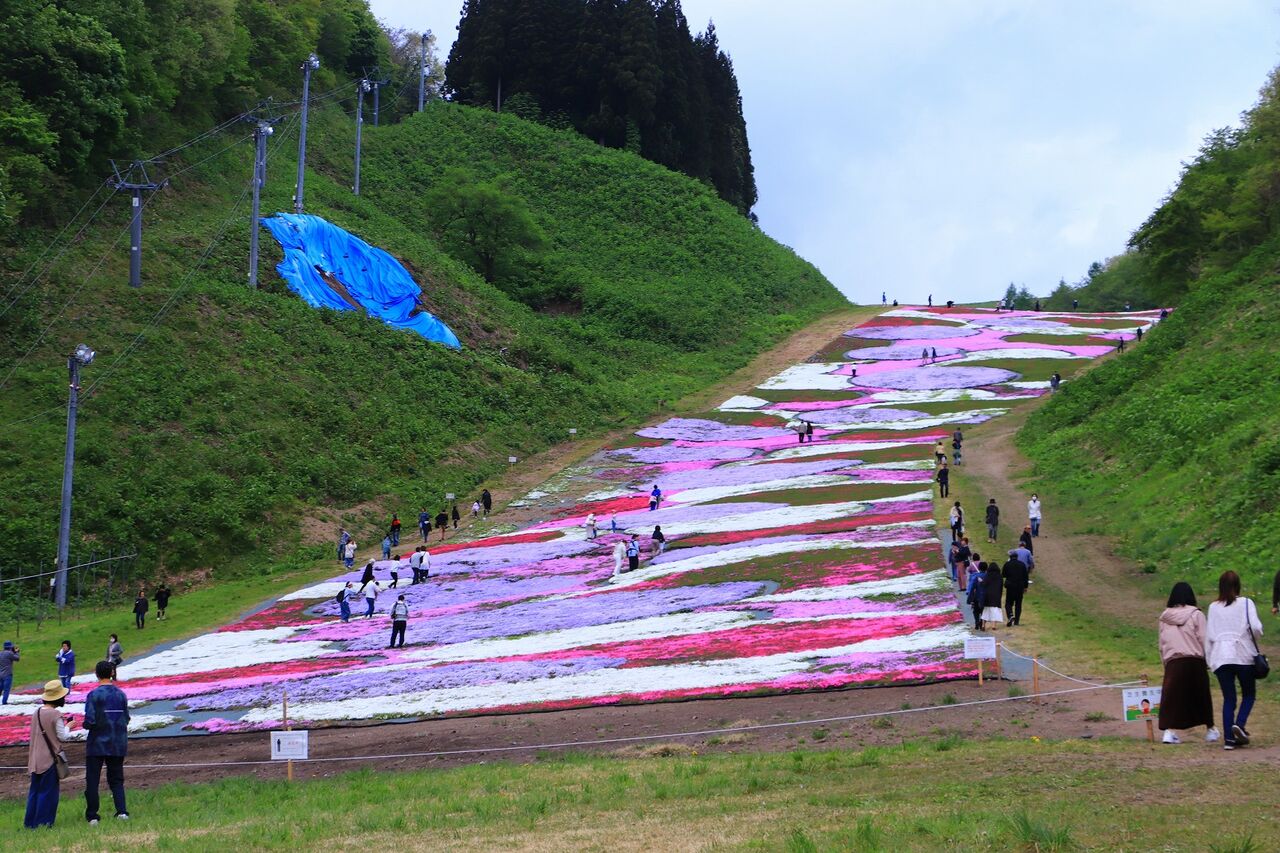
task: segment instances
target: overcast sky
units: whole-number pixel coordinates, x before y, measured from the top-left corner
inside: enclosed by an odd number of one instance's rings
[[[814,263],[854,302],[878,301],[882,290],[903,301],[982,300],[998,297],[1011,280],[1045,294],[1062,278],[1077,281],[1091,262],[1122,252],[1127,237],[1175,183],[1181,167],[1212,129],[1235,123],[1252,102],[1280,53],[1280,5],[1260,0],[943,0],[900,3],[887,0],[683,0],[684,11],[695,31],[714,19],[722,47],[732,56],[741,88],[760,197],[756,210],[764,230]],[[461,0],[370,0],[374,13],[387,24],[434,31],[444,58],[455,35]]]

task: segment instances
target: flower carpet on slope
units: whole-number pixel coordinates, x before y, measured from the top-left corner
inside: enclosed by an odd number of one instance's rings
[[[906,308],[888,312],[846,333],[848,361],[798,364],[710,412],[641,428],[627,446],[606,449],[517,502],[544,519],[519,531],[468,542],[431,543],[431,578],[414,586],[403,566],[399,590],[381,593],[374,618],[362,619],[363,600],[354,602],[352,621],[341,623],[334,595],[358,570],[292,593],[244,620],[121,666],[119,676],[134,706],[134,728],[218,732],[277,726],[286,692],[295,724],[321,725],[350,720],[417,718],[920,682],[970,677],[975,671],[960,655],[967,630],[950,591],[933,522],[933,444],[957,428],[984,422],[1047,390],[1049,373],[1109,352],[1117,341],[1154,322],[1151,313],[1103,316],[1133,321],[1130,329],[1103,328],[1095,315]],[[0,744],[25,741],[36,696],[27,694],[0,714]],[[403,594],[410,610],[407,645],[389,649],[389,610],[396,594]],[[614,546],[638,533],[640,568],[615,575]],[[77,717],[92,678],[77,678],[66,710]],[[802,443],[787,423],[812,422],[815,441]],[[1022,343],[1008,339],[1026,334],[1062,338],[1062,344]],[[589,493],[566,503],[561,496],[569,479]],[[660,554],[652,535],[659,524],[668,541]],[[661,486],[661,505],[649,510],[649,491]],[[593,540],[585,524],[592,512],[600,528]],[[390,564],[378,563],[376,576],[385,585]],[[1024,365],[1047,365],[1032,378]]]

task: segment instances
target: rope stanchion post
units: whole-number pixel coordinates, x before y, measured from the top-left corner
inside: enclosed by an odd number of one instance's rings
[[[980,687],[984,685],[984,663],[983,659],[979,658],[978,661],[978,683]]]
[[[282,693],[282,720],[285,731],[291,731],[291,726],[288,715],[288,702],[287,689]],[[287,760],[287,782],[293,782],[293,759]]]
[[[1032,693],[1038,700],[1039,688],[1039,664],[1038,657],[1032,657]]]
[[[999,680],[1002,676],[1002,671],[1000,657],[1001,647],[1002,645],[998,640],[995,645],[995,657],[993,661],[993,677]]]
[[[1145,721],[1146,725],[1148,742],[1154,744],[1155,742],[1154,721],[1148,716]],[[1149,682],[1148,675],[1144,673],[1141,675],[1140,680],[1143,687],[1148,686]]]

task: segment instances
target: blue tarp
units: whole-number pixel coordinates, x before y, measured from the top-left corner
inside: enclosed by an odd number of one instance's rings
[[[451,329],[432,314],[420,309],[418,302],[422,290],[400,263],[392,256],[317,216],[279,213],[261,221],[283,248],[285,258],[276,268],[292,290],[313,307],[340,310],[355,310],[321,275],[321,270],[336,279],[368,313],[395,327],[412,330],[428,340],[459,349],[462,345]]]

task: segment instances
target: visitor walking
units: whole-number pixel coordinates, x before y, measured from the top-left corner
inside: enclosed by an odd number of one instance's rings
[[[119,666],[123,661],[123,650],[117,635],[113,633],[109,635],[109,642],[105,658],[107,662],[111,663],[113,670]],[[112,677],[114,680],[114,673]]]
[[[1027,547],[1019,546],[1007,552],[1008,556],[1020,560],[1027,568],[1029,577],[1035,566],[1033,554]]]
[[[887,297],[886,292],[882,292],[882,306],[886,305],[887,303]]]
[[[955,569],[952,574],[952,580],[958,582],[962,589],[966,580],[964,572],[972,556],[972,552],[969,543],[968,537],[961,537],[957,547],[957,551],[955,557]]]
[[[1022,612],[1023,598],[1029,580],[1027,567],[1019,560],[1011,558],[1004,564],[1002,571],[1005,595],[1006,627],[1019,625]]]
[[[71,685],[71,680],[75,674],[75,654],[70,640],[63,640],[59,651],[55,654],[58,670],[58,677],[62,684],[69,689]]]
[[[619,539],[615,545],[612,553],[614,562],[614,566],[612,576],[616,577],[621,574],[623,561],[626,556],[627,547],[624,539]]]
[[[1180,581],[1173,586],[1167,606],[1158,619],[1158,645],[1164,669],[1158,726],[1164,733],[1162,740],[1166,744],[1177,744],[1181,742],[1175,730],[1185,730],[1204,725],[1207,729],[1206,741],[1217,742],[1219,735],[1214,726],[1211,694],[1205,655],[1206,619],[1198,608],[1194,592],[1187,582]]]
[[[1055,392],[1059,389],[1061,378],[1060,373],[1055,371],[1051,376],[1049,381],[1051,392]]]
[[[11,641],[6,640],[3,644],[3,648],[0,652],[0,705],[7,705],[13,682],[13,664],[20,660],[20,649]]]
[[[57,763],[66,768],[67,758],[60,744],[70,739],[65,720],[60,710],[65,704],[65,698],[70,690],[61,682],[54,680],[46,683],[41,698],[43,703],[32,716],[29,738],[29,753],[27,769],[31,776],[24,822],[24,828],[33,829],[43,826],[52,827],[55,822],[60,796],[60,782]]]
[[[1271,611],[1273,614],[1280,614],[1280,571],[1278,571],[1273,581],[1273,594]]]
[[[366,607],[365,618],[368,619],[372,617],[374,613],[377,598],[380,591],[380,584],[375,580],[364,588],[364,595],[366,603]]]
[[[662,492],[659,486],[656,483],[650,493],[649,506],[649,510],[654,511],[659,508],[662,498]]]
[[[1024,526],[1023,530],[1019,536],[1019,545],[1028,551],[1034,553],[1032,529],[1029,524]]]
[[[491,511],[492,505],[492,497],[488,489],[482,490],[480,501],[482,505],[484,517],[488,517]]]
[[[365,586],[374,581],[374,561],[369,561],[366,565],[363,571],[360,582],[362,591]]]
[[[935,460],[935,464],[940,464],[945,457],[945,450],[943,442],[940,438],[936,443],[934,448]]]
[[[982,619],[985,626],[989,624],[998,626],[1004,619],[1002,604],[1003,581],[998,562],[991,560],[982,576],[983,596],[983,604]]]
[[[929,358],[929,348],[923,348],[922,353],[921,360],[922,364],[927,362]]]
[[[985,511],[985,521],[987,528],[987,542],[991,543],[996,541],[998,532],[999,516],[999,510],[995,498],[990,498]]]
[[[398,588],[399,571],[401,556],[397,555],[392,565],[389,570],[391,582],[388,588],[393,589]]]
[[[453,503],[451,510],[451,516],[452,526],[455,531],[458,527],[460,519],[460,514],[456,503]]]
[[[479,517],[481,511],[481,507],[480,502],[477,500],[472,503],[471,509],[471,513],[473,520]]]
[[[435,523],[441,534],[441,542],[445,539],[449,521],[447,512],[442,508],[437,514],[435,518]]]
[[[337,558],[340,563],[345,559],[346,547],[351,538],[350,534],[344,528],[340,528],[338,543]]]
[[[353,594],[353,583],[348,581],[342,589],[340,589],[336,597],[340,610],[340,621],[344,623],[349,622],[351,616],[350,599]]]
[[[429,577],[429,573],[431,561],[428,547],[423,547],[421,551],[420,575],[422,583],[425,583]]]
[[[402,593],[397,599],[391,610],[392,628],[389,648],[404,647],[405,639],[409,609],[405,601],[405,597]]]
[[[958,426],[952,435],[952,443],[953,449],[957,449],[962,445],[964,437],[961,429]]]
[[[398,517],[398,514],[393,514],[389,533],[391,541],[391,546],[396,547],[399,545],[402,523]]]
[[[430,530],[431,532],[431,518],[429,513],[424,507],[420,509],[418,517],[418,525],[420,532],[421,539],[424,543],[428,541]]]
[[[1032,537],[1038,537],[1042,519],[1042,511],[1041,502],[1036,493],[1033,493],[1027,505],[1030,524],[1030,528]]]
[[[953,448],[953,463],[956,467],[960,467],[962,464],[962,451],[961,447],[957,446]]]
[[[610,529],[611,533],[617,533],[618,531],[617,515],[616,512],[612,512],[610,518]]]
[[[1141,342],[1143,335],[1143,331],[1142,327],[1138,327],[1135,331],[1136,337],[1136,341]]]
[[[984,588],[983,581],[987,566],[986,562],[979,562],[975,571],[970,571],[966,586],[966,602],[970,605],[974,621],[975,630],[979,631],[983,630]]]
[[[135,616],[136,629],[143,629],[145,625],[145,618],[149,608],[149,603],[144,591],[140,589],[134,603],[133,612]]]
[[[357,544],[353,539],[348,541],[345,547],[344,558],[345,567],[350,570],[353,566],[357,548]]]
[[[421,566],[424,548],[423,546],[418,546],[410,556],[409,563],[412,574],[411,585],[418,585],[421,581]]]
[[[805,429],[805,433],[808,443],[812,443],[814,439],[814,424],[810,421],[804,421]]]
[[[116,819],[128,820],[124,783],[124,762],[127,752],[129,714],[126,694],[114,684],[115,667],[105,660],[98,663],[95,669],[99,684],[87,695],[82,727],[87,731],[86,748],[86,819],[91,826],[99,822],[99,786],[102,768],[106,767],[107,783],[112,795]]]
[[[955,501],[953,506],[950,511],[949,516],[953,538],[958,539],[962,537],[964,529],[964,512],[962,507],[960,501]]]
[[[949,495],[949,478],[950,472],[947,463],[944,461],[937,470],[935,477],[939,487],[939,498],[947,498]]]
[[[597,536],[597,524],[596,517],[594,512],[590,512],[587,517],[583,526],[588,530],[588,538],[593,541]]]
[[[392,541],[390,535],[383,538],[381,545],[382,557],[384,560],[389,559],[391,555]]]
[[[640,552],[638,538],[638,534],[632,534],[631,538],[627,544],[626,551],[626,555],[628,559],[628,571],[636,571],[639,567],[639,560]]]
[[[1248,718],[1254,704],[1256,687],[1255,656],[1258,652],[1256,637],[1263,635],[1263,629],[1253,600],[1241,596],[1240,579],[1236,572],[1228,570],[1220,576],[1218,598],[1209,605],[1206,635],[1207,666],[1214,671],[1223,695],[1223,722],[1224,748],[1229,750],[1249,744],[1250,736],[1247,727]],[[1237,713],[1236,681],[1240,685],[1240,701]]]
[[[666,538],[659,525],[655,527],[650,539],[656,545],[656,551],[655,555],[661,555],[665,550]]]
[[[937,354],[936,347],[932,348],[930,352],[931,358],[931,362],[936,363],[937,359]]]
[[[171,591],[167,584],[163,582],[155,591],[154,596],[156,604],[156,616],[157,620],[164,620],[166,617],[166,611],[171,595]]]

